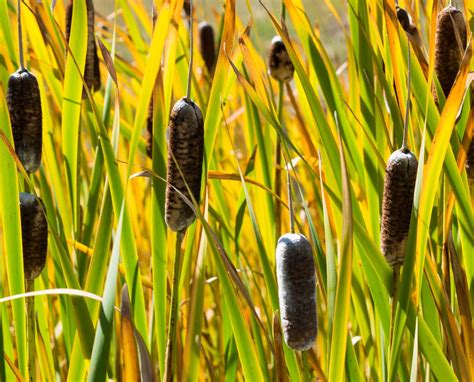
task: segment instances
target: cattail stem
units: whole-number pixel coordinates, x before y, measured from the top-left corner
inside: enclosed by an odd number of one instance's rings
[[[181,247],[185,235],[186,229],[177,232],[176,240],[175,255],[173,275],[173,279],[170,314],[168,333],[167,343],[165,357],[165,368],[163,380],[169,382],[173,380],[173,373],[172,369],[173,357],[173,353],[176,342],[176,330],[178,318],[179,283],[181,267]]]
[[[194,1],[190,0],[190,15],[189,19],[190,41],[190,58],[188,72],[187,84],[187,88],[186,95],[187,99],[190,99],[191,89],[192,76],[193,56],[194,51],[193,42],[193,2]]]
[[[281,192],[281,161],[282,153],[281,142],[281,138],[277,135],[277,139],[275,151],[275,160],[276,164],[275,169],[275,191],[276,195],[280,196]],[[280,203],[276,203],[275,207],[276,227],[276,240],[281,236],[281,207]],[[279,88],[278,111],[277,109],[279,121],[282,121],[284,92],[283,83],[279,81]]]
[[[23,71],[25,69],[24,65],[23,44],[22,32],[21,15],[21,0],[18,0],[17,18],[18,18],[17,22],[18,26],[19,49],[19,53],[20,67]]]
[[[411,59],[410,46],[408,46],[408,61],[407,66],[408,64],[407,86],[407,92],[406,111],[404,125],[403,134],[402,147],[402,151],[404,151],[408,148],[407,141],[408,130],[409,112],[411,103],[410,100],[410,95],[411,73]]]
[[[27,323],[27,331],[28,353],[28,373],[30,382],[35,381],[35,324],[34,301],[34,296],[26,297]],[[34,279],[26,279],[26,292],[30,292],[34,291]]]

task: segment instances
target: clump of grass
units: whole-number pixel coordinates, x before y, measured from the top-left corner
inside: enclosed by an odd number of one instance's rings
[[[84,80],[86,85],[90,91],[96,91],[100,90],[101,83],[100,76],[99,59],[97,53],[97,49],[95,41],[94,29],[95,21],[95,14],[93,2],[92,0],[86,0],[87,14],[87,50],[85,67],[84,72]],[[73,4],[73,0],[66,6],[66,41],[69,42],[72,18]],[[87,93],[84,89],[82,97],[85,98]]]
[[[464,17],[460,10],[450,5],[442,10],[438,15],[437,22],[437,27],[435,41],[435,72],[446,97],[448,96],[453,85],[461,64],[464,50],[466,45],[466,25]]]
[[[305,236],[301,234],[287,233],[278,240],[276,251],[276,259],[279,301],[281,323],[285,341],[289,347],[295,350],[308,350],[314,345],[317,333],[316,290],[315,269],[311,246]]]
[[[294,71],[294,67],[289,56],[285,46],[282,40],[279,36],[275,36],[272,40],[272,42],[268,58],[268,63],[270,75],[275,79],[284,83],[291,81],[293,79]]]

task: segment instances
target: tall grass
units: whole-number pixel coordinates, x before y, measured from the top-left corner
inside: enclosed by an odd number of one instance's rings
[[[201,204],[194,206],[198,220],[188,228],[183,245],[173,371],[175,380],[381,380],[474,380],[474,194],[464,170],[465,155],[474,131],[472,36],[450,97],[433,101],[435,17],[444,5],[435,1],[398,3],[409,12],[422,38],[409,40],[397,19],[394,3],[380,0],[349,0],[342,14],[331,0],[325,0],[324,12],[331,14],[344,38],[338,41],[322,40],[317,26],[308,18],[302,0],[283,0],[286,17],[274,8],[267,10],[264,2],[247,11],[265,13],[265,24],[282,38],[295,69],[295,79],[283,87],[268,75],[267,50],[261,49],[261,25],[236,14],[236,0],[220,1],[211,12],[200,12],[201,2],[194,0],[198,17],[193,24],[196,36],[200,20],[213,24],[219,45],[214,75],[210,78],[196,45],[192,82],[193,99],[200,105],[204,118],[205,144]],[[35,372],[37,380],[94,380],[163,377],[176,237],[165,225],[166,133],[171,106],[186,93],[189,47],[187,20],[182,12],[183,0],[155,0],[158,21],[152,29],[151,8],[140,1],[116,0],[114,14],[96,17],[95,31],[100,61],[102,89],[82,99],[87,38],[86,1],[74,1],[69,47],[65,39],[65,3],[27,1],[22,9],[25,64],[38,78],[43,112],[43,160],[39,172],[28,176],[15,156],[5,96],[9,75],[19,67],[16,9],[12,1],[0,0],[0,326],[0,380],[27,380],[28,354],[19,202],[19,192],[28,189],[43,199],[49,226],[48,264],[35,282],[36,335]],[[289,231],[288,198],[282,186],[289,171],[297,231],[310,239],[316,264],[318,332],[316,344],[310,351],[296,352],[285,346],[279,325],[275,254],[278,236]],[[393,275],[380,250],[380,222],[385,165],[391,152],[401,147],[407,97],[411,93],[412,106],[409,115],[408,145],[419,160],[418,172],[405,261],[395,290]],[[152,160],[146,155],[146,121],[150,101],[154,102]],[[470,27],[474,31],[474,2],[461,0],[457,1]],[[337,68],[327,52],[337,44],[347,61]],[[411,57],[411,92],[407,90],[408,49],[413,49]]]

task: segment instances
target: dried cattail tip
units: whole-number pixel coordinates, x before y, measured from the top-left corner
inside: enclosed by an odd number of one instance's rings
[[[316,290],[315,269],[311,246],[306,237],[300,234],[289,233],[280,237],[277,244],[276,253],[276,258],[278,289],[281,323],[285,341],[289,347],[295,350],[309,350],[315,342],[317,333],[316,296]]]
[[[8,82],[7,101],[10,117],[15,148],[17,154],[26,171],[30,173],[37,171],[41,163],[42,151],[42,112],[40,94],[38,83],[36,78],[32,73],[25,69],[20,69],[11,75]]]
[[[397,16],[399,22],[402,27],[407,33],[411,33],[413,32],[413,28],[415,28],[411,21],[411,19],[407,11],[401,7],[397,6],[396,8]]]
[[[393,267],[401,265],[404,260],[409,229],[418,162],[414,154],[409,149],[401,149],[392,153],[387,164],[385,177],[382,208],[381,231],[381,246],[382,252],[389,264]]]
[[[435,40],[435,72],[445,95],[447,97],[453,85],[461,64],[464,50],[466,46],[466,25],[464,17],[461,11],[452,6],[448,6],[438,14],[436,35]]]
[[[92,0],[86,0],[87,14],[88,23],[87,26],[87,50],[84,74],[84,80],[90,91],[98,91],[100,88],[100,77],[99,58],[98,58],[94,32],[95,18],[94,6]],[[69,44],[70,31],[72,19],[73,1],[71,1],[66,8],[66,39]],[[85,98],[87,94],[84,89],[82,97]]]
[[[470,145],[467,155],[466,162],[465,167],[466,165],[466,170],[468,178],[468,179],[471,184],[474,183],[474,140],[473,140]]]
[[[188,187],[197,203],[200,199],[200,193],[204,143],[203,116],[198,106],[190,99],[183,97],[174,106],[171,112],[169,124],[168,163],[165,214],[165,219],[169,228],[174,231],[180,231],[185,229],[196,219],[193,211],[174,188],[178,190],[192,202]]]
[[[272,41],[271,50],[270,50],[268,62],[270,75],[275,79],[286,83],[292,80],[294,73],[294,67],[291,61],[286,48],[283,42],[279,36],[275,36]]]
[[[186,16],[189,17],[190,15],[191,8],[190,5],[190,1],[188,0],[184,0],[183,6],[183,10]]]
[[[24,275],[27,280],[32,280],[38,277],[45,265],[46,260],[48,232],[48,227],[43,205],[42,200],[29,193],[20,193],[20,207],[22,234],[23,257],[24,267]]]
[[[212,26],[206,22],[201,22],[199,25],[199,45],[200,53],[206,65],[208,71],[212,76],[214,69],[216,57],[215,50],[214,31]]]

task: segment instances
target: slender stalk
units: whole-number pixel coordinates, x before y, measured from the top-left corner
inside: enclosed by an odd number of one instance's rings
[[[411,59],[410,46],[408,46],[408,61],[407,65],[408,65],[407,87],[406,115],[405,116],[403,135],[402,146],[402,151],[403,151],[407,150],[408,146],[407,145],[408,123],[409,119],[409,111],[411,103],[410,100],[410,95],[411,73]]]
[[[35,381],[35,324],[34,301],[34,296],[26,297],[27,323],[27,331],[28,353],[28,373],[30,382]],[[26,292],[30,292],[34,291],[34,279],[26,279]]]
[[[21,0],[18,0],[17,5],[18,3],[17,16],[18,31],[19,45],[19,51],[20,69],[23,70],[25,69],[24,65],[23,44],[22,32],[21,15]]]
[[[179,283],[181,268],[181,247],[186,230],[182,230],[177,232],[173,275],[173,279],[170,314],[169,323],[167,343],[165,357],[165,368],[163,380],[169,382],[173,380],[173,370],[172,366],[173,362],[173,353],[176,343],[176,330],[178,318]]]
[[[281,159],[282,155],[281,148],[281,138],[277,135],[277,139],[275,151],[275,191],[276,195],[280,196],[281,192]],[[278,240],[281,234],[281,203],[276,203],[275,208],[275,216],[276,220],[275,229],[276,239]],[[277,109],[279,121],[282,122],[283,106],[284,90],[283,83],[279,82],[279,91],[278,110]]]
[[[190,15],[189,19],[190,39],[190,58],[188,72],[187,85],[186,98],[190,100],[191,90],[192,75],[193,57],[194,50],[193,43],[193,2],[194,1],[190,0]]]

